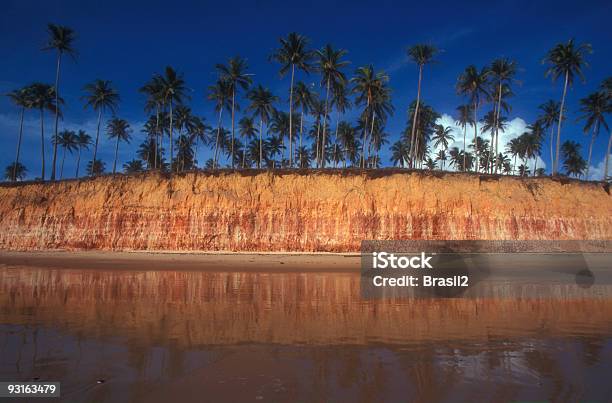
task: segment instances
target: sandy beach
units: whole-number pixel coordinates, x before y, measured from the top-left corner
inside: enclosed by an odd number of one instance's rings
[[[0,265],[15,266],[26,266],[71,269],[83,269],[130,270],[170,270],[193,271],[267,271],[290,272],[358,272],[360,267],[360,257],[359,253],[349,254],[315,253],[220,253],[124,252],[96,251],[29,251],[25,252],[9,251],[0,251]]]

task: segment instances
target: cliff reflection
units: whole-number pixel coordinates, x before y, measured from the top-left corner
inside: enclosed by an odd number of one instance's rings
[[[528,400],[575,401],[587,399],[604,401],[611,391],[606,376],[612,369],[612,306],[609,299],[486,300],[466,299],[389,301],[360,299],[358,274],[320,273],[236,273],[68,270],[24,268],[0,268],[0,380],[61,380],[63,400],[74,402],[261,401],[293,402],[298,401],[493,401]]]
[[[38,323],[77,331],[93,336],[129,336],[145,343],[166,344],[171,341],[188,347],[217,344],[260,343],[296,344],[364,344],[374,342],[390,344],[404,344],[441,341],[453,339],[475,340],[544,334],[564,335],[609,334],[612,330],[612,305],[609,299],[571,299],[525,300],[491,299],[403,300],[361,300],[359,292],[359,276],[355,274],[317,273],[159,272],[28,269],[0,269],[0,318],[3,323],[17,324]]]

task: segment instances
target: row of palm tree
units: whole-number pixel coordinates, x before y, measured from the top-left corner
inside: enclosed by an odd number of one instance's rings
[[[208,89],[206,98],[213,103],[217,118],[215,127],[208,125],[205,119],[194,115],[188,105],[189,91],[183,75],[168,65],[162,74],[155,74],[139,91],[146,96],[144,110],[149,116],[144,128],[145,139],[138,149],[139,158],[128,162],[123,168],[131,172],[143,169],[167,169],[173,172],[196,168],[199,144],[209,147],[212,157],[203,165],[214,170],[222,166],[224,156],[228,167],[312,167],[325,168],[327,164],[373,168],[381,166],[380,151],[389,139],[384,127],[394,111],[388,75],[370,65],[357,68],[352,78],[347,76],[346,50],[335,48],[329,44],[320,49],[310,50],[308,38],[295,32],[280,40],[278,48],[269,58],[280,65],[280,77],[290,76],[287,113],[276,106],[282,99],[260,84],[255,85],[246,60],[236,56],[215,67],[219,77]],[[497,59],[485,67],[468,66],[459,76],[456,90],[467,102],[457,108],[456,124],[463,130],[463,150],[448,147],[455,141],[452,128],[437,124],[441,115],[423,101],[424,67],[435,62],[440,50],[431,45],[419,44],[408,49],[408,57],[418,66],[417,98],[409,105],[407,127],[391,148],[393,164],[406,168],[430,167],[438,160],[440,168],[489,173],[515,173],[516,159],[522,158],[525,174],[527,160],[534,159],[534,175],[546,132],[550,138],[550,156],[553,174],[557,174],[561,153],[567,167],[567,155],[579,155],[579,150],[569,154],[562,151],[568,142],[561,143],[561,127],[566,115],[565,105],[568,92],[577,77],[582,79],[590,44],[577,45],[571,40],[553,48],[543,61],[549,66],[545,74],[554,80],[564,78],[563,94],[560,102],[548,101],[540,107],[542,113],[523,135],[511,141],[505,148],[515,163],[509,171],[504,164],[510,158],[499,149],[499,135],[506,130],[510,108],[509,102],[518,69],[516,62],[506,58]],[[61,63],[64,55],[77,56],[73,45],[75,34],[70,28],[49,24],[49,39],[45,48],[57,51],[56,85],[35,83],[10,93],[10,98],[20,110],[20,125],[15,162],[11,166],[9,179],[17,180],[26,168],[19,162],[25,111],[36,108],[40,114],[41,136],[41,180],[45,179],[45,151],[44,112],[51,111],[55,116],[51,180],[56,179],[57,147],[63,148],[58,177],[62,178],[66,153],[77,152],[77,177],[82,153],[93,143],[93,155],[88,164],[88,174],[99,174],[106,166],[98,158],[99,140],[106,113],[113,115],[106,125],[106,134],[115,141],[113,173],[117,172],[117,159],[120,142],[130,142],[132,130],[128,122],[116,116],[120,97],[110,81],[96,80],[84,87],[83,103],[97,114],[95,141],[84,131],[59,130],[63,101],[59,93]],[[584,175],[588,179],[594,141],[602,129],[609,130],[604,117],[611,111],[611,78],[602,83],[601,90],[581,100],[581,119],[585,121],[584,131],[591,135]],[[299,77],[318,73],[320,94],[314,84],[308,85]],[[343,116],[353,106],[358,112],[356,122],[348,122]],[[468,125],[475,133],[469,145],[466,141]],[[230,129],[225,129],[223,114],[230,113]],[[491,107],[479,120],[479,113],[487,104]],[[612,132],[605,161],[606,175]],[[490,141],[483,138],[484,133],[490,133]]]

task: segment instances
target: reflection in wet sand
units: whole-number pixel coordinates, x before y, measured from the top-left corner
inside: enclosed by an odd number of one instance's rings
[[[612,370],[612,298],[523,300],[495,299],[400,300],[361,300],[358,273],[273,273],[63,270],[20,267],[0,269],[0,379],[60,379],[63,383],[62,390],[67,401],[167,401],[174,398],[183,401],[337,401],[341,400],[374,401],[418,400],[423,401],[503,401],[519,399],[576,400],[580,398],[608,400],[612,390],[605,378]]]

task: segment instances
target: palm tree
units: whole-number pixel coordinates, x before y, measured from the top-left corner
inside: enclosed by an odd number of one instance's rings
[[[607,96],[609,105],[609,109],[612,109],[612,77],[609,77],[603,81],[601,85],[601,89]],[[610,131],[609,139],[606,153],[605,158],[603,178],[604,181],[608,179],[608,174],[609,156],[611,152],[612,148],[612,131]]]
[[[62,155],[62,159],[60,167],[60,181],[63,177],[63,170],[65,159],[66,151],[71,153],[78,149],[76,135],[73,131],[65,130],[60,132],[58,138],[59,146],[63,148]]]
[[[401,141],[396,141],[391,148],[392,155],[391,156],[391,161],[394,166],[405,167],[409,165],[410,159],[410,151],[405,142]]]
[[[549,130],[549,135],[550,157],[551,164],[554,164],[554,135],[553,131],[554,129],[554,125],[558,122],[560,106],[560,103],[553,100],[548,100],[547,102],[539,106],[539,108],[542,113],[538,119],[544,129]]]
[[[142,160],[141,160],[134,159],[125,163],[124,162],[123,168],[125,173],[128,174],[132,174],[142,172],[144,171],[144,168]]]
[[[116,143],[113,166],[113,176],[116,172],[116,165],[118,152],[119,142],[122,141],[129,143],[131,138],[131,129],[129,124],[126,120],[117,118],[113,118],[107,125],[107,134],[110,139],[115,139]]]
[[[502,98],[504,94],[511,94],[510,86],[514,80],[513,78],[517,71],[517,62],[505,58],[501,58],[493,61],[489,69],[493,82],[496,88],[493,92],[496,96],[496,103],[494,109],[493,132],[492,130],[493,143],[494,147],[493,148],[494,155],[498,154],[499,123],[502,106]],[[495,173],[497,169],[497,162],[495,165]]]
[[[425,161],[425,167],[426,165],[427,169],[432,170],[436,169],[437,165],[435,161],[430,157],[428,157]]]
[[[415,143],[412,148],[414,156],[413,155],[412,167],[419,165],[426,159],[427,149],[430,138],[434,134],[436,126],[436,122],[441,116],[431,107],[422,102],[421,103],[419,115],[416,121],[415,139]],[[403,135],[406,142],[410,141],[408,134],[412,132],[411,126],[414,121],[413,116],[416,111],[416,100],[411,103],[408,112],[408,125]]]
[[[220,146],[220,138],[222,115],[224,109],[231,110],[231,103],[228,101],[231,97],[231,88],[229,84],[226,80],[220,79],[214,84],[216,85],[209,86],[209,93],[207,98],[215,102],[215,110],[218,114],[217,134],[215,144],[213,163],[213,170],[217,166],[219,146]]]
[[[389,76],[383,71],[375,72],[373,66],[369,65],[357,69],[354,77],[350,80],[353,85],[352,92],[357,95],[355,103],[364,107],[362,115],[363,128],[362,150],[361,157],[362,165],[365,169],[366,153],[366,144],[368,136],[368,126],[370,126],[370,138],[374,130],[374,123],[377,116],[382,121],[386,120],[386,115],[392,113],[392,108],[390,104],[390,99],[389,90],[386,86],[389,80]]]
[[[574,175],[579,178],[583,173],[586,168],[586,162],[582,157],[580,153],[582,147],[577,142],[568,140],[569,141],[565,141],[561,147],[561,152],[564,157],[564,167],[566,170],[567,175]]]
[[[516,161],[517,157],[521,154],[522,150],[522,147],[521,142],[519,138],[514,138],[509,141],[506,147],[507,152],[514,158],[514,162],[512,168],[512,173],[514,173],[516,166]]]
[[[227,65],[217,64],[216,67],[219,72],[221,80],[225,80],[229,84],[232,98],[232,109],[231,150],[231,165],[234,169],[234,148],[235,126],[236,95],[238,87],[239,87],[246,91],[252,83],[251,75],[246,73],[248,66],[245,60],[238,57],[230,58]]]
[[[436,160],[442,161],[441,168],[443,170],[445,166],[446,156],[446,151],[448,148],[449,142],[454,141],[454,137],[452,134],[452,128],[441,125],[435,125],[435,130],[434,134],[432,138],[434,147],[437,148],[441,145],[442,147],[438,154],[438,158],[444,156],[444,159],[440,158]]]
[[[603,125],[606,131],[609,130],[608,126],[605,120],[605,114],[612,112],[612,106],[608,97],[608,95],[600,91],[592,94],[580,100],[582,106],[580,110],[583,114],[580,119],[585,120],[584,133],[587,134],[590,130],[592,133],[589,148],[585,178],[589,180],[589,169],[591,162],[593,144],[600,131],[600,129]]]
[[[421,88],[423,67],[427,64],[434,62],[434,58],[438,52],[437,48],[431,45],[423,44],[417,44],[408,49],[408,55],[418,67],[418,77],[417,96],[415,110],[413,118],[410,140],[410,153],[411,159],[415,154],[414,146],[416,142],[415,135],[416,137],[416,123],[419,112],[421,93]]]
[[[158,166],[159,142],[162,135],[160,128],[160,115],[164,106],[164,101],[163,86],[161,76],[155,74],[152,79],[139,89],[140,92],[145,94],[147,97],[145,104],[145,112],[149,113],[155,110],[155,123],[154,130],[150,130],[150,134],[152,135],[154,140],[153,167],[155,170]]]
[[[96,136],[92,161],[97,159],[97,152],[99,141],[100,128],[102,120],[102,114],[107,109],[111,111],[114,114],[120,100],[120,97],[117,91],[113,89],[110,81],[102,80],[98,79],[84,86],[84,90],[86,94],[83,98],[85,101],[85,108],[90,107],[98,113]]]
[[[546,77],[550,76],[554,82],[560,77],[564,77],[564,84],[559,113],[557,129],[556,149],[556,153],[552,171],[553,175],[557,174],[558,170],[561,139],[561,125],[563,121],[563,111],[567,92],[567,88],[572,86],[575,76],[579,76],[584,81],[584,76],[582,71],[583,67],[588,66],[585,59],[586,55],[592,52],[592,48],[590,44],[584,44],[576,45],[572,38],[565,44],[558,44],[550,50],[542,62],[550,65],[545,74]]]
[[[258,130],[255,125],[253,117],[244,116],[239,122],[239,131],[245,142],[257,136]],[[245,149],[243,152],[242,167],[244,170],[245,166],[245,159],[247,153]]]
[[[99,160],[93,160],[88,162],[87,169],[87,174],[90,176],[97,176],[103,174],[105,170],[105,163],[102,161],[98,159]]]
[[[467,166],[466,165],[466,157],[467,159],[466,150],[466,140],[467,124],[474,125],[473,115],[472,110],[472,106],[468,104],[465,105],[461,105],[456,108],[458,114],[455,123],[460,126],[463,130],[463,151],[462,155],[463,159],[463,167]]]
[[[77,53],[73,46],[73,43],[75,39],[75,32],[70,28],[63,26],[52,24],[48,24],[47,34],[49,35],[47,44],[43,48],[43,50],[55,50],[57,54],[57,60],[55,84],[55,119],[54,142],[53,164],[52,166],[51,181],[55,180],[56,159],[58,139],[58,125],[60,113],[59,112],[59,87],[61,60],[64,53],[71,56],[74,59]]]
[[[293,138],[292,134],[293,122],[293,104],[294,82],[295,71],[296,67],[306,73],[312,72],[313,68],[311,64],[314,54],[307,49],[308,41],[306,37],[294,32],[288,35],[286,39],[282,38],[279,39],[280,45],[279,49],[272,55],[271,59],[281,63],[280,74],[282,78],[291,68],[290,96],[289,99],[289,135],[290,151],[289,166],[292,167],[293,163]]]
[[[487,82],[489,74],[489,69],[483,68],[479,72],[475,65],[469,65],[460,76],[457,85],[457,92],[462,95],[467,96],[472,106],[474,129],[474,141],[475,143],[478,136],[477,129],[477,124],[478,120],[477,115],[478,107],[480,106],[482,99],[488,97],[489,93],[487,87]],[[476,154],[475,169],[479,170],[478,154]]]
[[[247,109],[253,112],[255,116],[259,117],[260,121],[259,136],[259,153],[258,168],[261,168],[264,147],[263,140],[263,124],[267,125],[274,110],[273,104],[278,101],[278,97],[274,96],[270,91],[270,90],[259,85],[247,93],[247,98],[251,101]]]
[[[337,153],[338,139],[338,134],[340,119],[340,114],[344,115],[347,109],[351,107],[351,102],[348,97],[347,86],[343,83],[336,83],[332,89],[333,96],[332,99],[332,107],[335,107],[336,111],[336,122],[334,146],[333,154],[335,155]]]
[[[172,164],[173,158],[173,136],[174,116],[173,107],[175,103],[180,105],[186,97],[185,93],[187,90],[183,77],[179,74],[171,67],[167,66],[165,70],[165,75],[160,78],[160,82],[162,93],[163,102],[169,106],[169,120],[170,164]],[[115,169],[113,169],[113,173],[115,173]]]
[[[494,157],[497,155],[495,150],[496,144],[496,139],[499,133],[499,131],[504,132],[507,127],[507,118],[498,114],[495,110],[487,112],[483,118],[481,132],[484,133],[488,132],[491,133],[492,152],[488,154],[487,159],[485,166],[495,170],[496,173],[497,162],[496,161],[490,166],[488,158],[492,156]]]
[[[25,179],[27,173],[27,169],[22,163],[16,162],[9,165],[5,168],[5,173],[4,175],[5,179],[12,181],[23,180]]]
[[[61,113],[61,111],[56,106],[56,101],[63,105],[63,99],[56,97],[55,88],[47,84],[39,83],[35,83],[29,86],[29,90],[31,98],[32,106],[34,108],[39,109],[40,113],[41,131],[41,159],[42,165],[41,180],[45,180],[45,155],[44,146],[45,142],[44,133],[44,110],[55,111]]]
[[[12,177],[9,179],[16,182],[17,178],[17,169],[24,166],[19,163],[20,152],[22,139],[24,118],[25,110],[32,108],[32,98],[28,86],[20,89],[12,91],[6,95],[11,99],[11,100],[20,110],[20,115],[19,132],[17,144],[16,155],[15,161],[13,165],[14,171]]]
[[[315,101],[315,95],[311,91],[309,86],[302,82],[298,82],[294,88],[295,98],[295,106],[301,108],[300,117],[299,141],[299,145],[298,149],[302,149],[303,128],[303,124],[304,114],[308,114],[311,110]],[[300,162],[305,159],[299,159]],[[300,169],[304,167],[300,165]]]
[[[327,44],[324,48],[316,51],[318,70],[321,74],[321,87],[325,86],[326,90],[325,110],[324,114],[322,132],[322,143],[324,148],[326,144],[326,127],[327,117],[329,113],[329,96],[332,85],[338,84],[345,84],[347,80],[345,74],[340,70],[349,64],[349,62],[340,60],[345,56],[347,51],[342,49],[334,50],[331,44]],[[325,168],[325,148],[321,152],[320,166]]]
[[[82,149],[87,149],[91,143],[91,138],[84,130],[79,130],[76,136],[76,142],[78,155],[77,160],[76,172],[75,177],[78,178],[79,176],[79,170],[81,157],[81,153]]]

